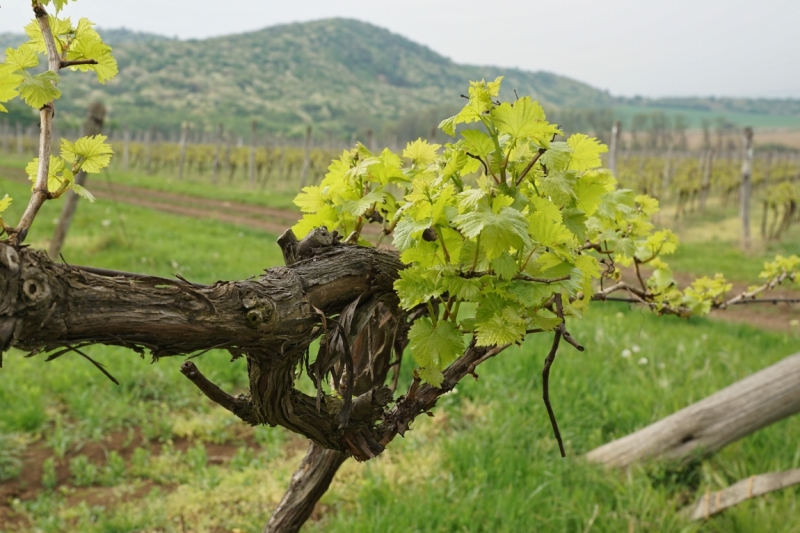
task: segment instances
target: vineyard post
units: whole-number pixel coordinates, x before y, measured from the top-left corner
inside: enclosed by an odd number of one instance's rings
[[[10,126],[7,119],[4,119],[2,126],[2,150],[4,154],[8,154],[9,150]]]
[[[699,209],[701,212],[705,211],[707,197],[710,188],[710,184],[714,154],[714,149],[708,148],[705,152],[702,166],[703,170],[700,193],[700,202]]]
[[[740,199],[740,215],[742,226],[741,244],[744,250],[749,250],[751,242],[750,229],[750,202],[753,152],[753,129],[747,126],[744,130],[744,151],[741,172]]]
[[[178,179],[181,180],[183,179],[186,156],[187,142],[187,138],[189,133],[190,125],[188,121],[187,121],[182,124],[180,140],[179,141],[179,152],[178,175]]]
[[[148,175],[151,174],[152,169],[153,153],[153,138],[155,129],[156,128],[152,127],[145,132],[145,139],[144,143],[146,148],[146,157],[145,170]]]
[[[129,128],[127,125],[124,127],[123,138],[123,147],[122,168],[126,173],[129,169],[130,153],[130,145],[131,133]]]
[[[312,134],[312,126],[308,125],[306,129],[305,143],[304,150],[304,155],[301,172],[300,181],[300,188],[305,188],[307,176],[310,165],[311,136]]]
[[[24,145],[23,128],[21,123],[17,122],[16,127],[16,138],[17,144],[16,149],[18,157],[23,155]]]
[[[796,164],[796,168],[795,173],[792,179],[792,183],[797,183],[800,179],[800,152],[798,152],[795,156]]]
[[[256,150],[257,144],[256,140],[257,134],[257,121],[253,120],[251,124],[251,131],[250,146],[248,164],[248,181],[250,189],[255,188],[256,174]]]
[[[766,154],[765,163],[764,176],[759,188],[763,191],[766,191],[769,185],[773,163],[775,156],[774,151],[771,151]],[[765,194],[762,203],[762,209],[763,209],[760,229],[760,233],[762,240],[767,241],[767,224],[769,208],[769,202]]]
[[[610,143],[608,155],[608,168],[614,176],[617,176],[617,153],[620,140],[621,130],[621,121],[615,121],[612,127]]]
[[[671,176],[671,168],[674,144],[670,141],[666,155],[662,178],[662,188],[661,193],[662,199],[666,197],[667,192],[669,189],[670,180]]]
[[[218,126],[215,141],[215,149],[214,158],[212,164],[211,181],[213,185],[217,183],[219,168],[220,170],[220,161],[221,145],[223,141],[223,135],[224,131],[222,122]]]
[[[367,148],[371,151],[374,151],[373,140],[373,131],[371,128],[366,130],[366,144]]]
[[[59,256],[69,229],[80,197],[73,191],[69,191],[65,196],[62,208],[53,237],[49,247],[48,254],[53,260],[57,260]],[[101,133],[106,113],[106,108],[101,102],[95,102],[90,104],[83,128],[83,136],[95,136]],[[81,186],[85,185],[87,179],[87,175],[85,171],[81,170],[75,175],[75,183]]]

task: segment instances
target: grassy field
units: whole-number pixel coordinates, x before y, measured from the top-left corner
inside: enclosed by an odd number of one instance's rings
[[[564,349],[554,366],[550,393],[569,455],[561,460],[541,399],[541,365],[548,341],[535,336],[479,368],[479,380],[468,379],[439,403],[432,418],[422,417],[404,439],[397,439],[381,457],[366,464],[347,462],[304,531],[391,532],[647,531],[660,532],[795,532],[800,530],[800,488],[789,489],[747,502],[705,523],[689,523],[679,510],[702,494],[754,474],[800,467],[800,426],[796,418],[783,421],[738,442],[709,459],[686,466],[646,464],[621,473],[586,464],[581,455],[596,446],[656,420],[798,350],[800,337],[705,319],[657,318],[639,309],[609,304],[594,306],[584,319],[569,326],[574,336],[588,348],[584,354]],[[304,452],[305,442],[280,428],[249,428],[204,398],[177,370],[183,358],[167,358],[154,365],[124,349],[96,347],[89,353],[104,364],[122,383],[117,388],[86,361],[71,353],[47,364],[42,356],[27,359],[17,350],[5,355],[0,379],[0,531],[171,532],[260,531]],[[248,228],[166,215],[122,204],[81,204],[63,255],[68,262],[168,276],[178,273],[197,282],[246,278],[282,261],[274,237]],[[752,281],[765,257],[774,252],[799,253],[795,232],[782,243],[749,255],[735,251],[730,213],[720,208],[678,229],[687,242],[671,262],[677,268],[701,274],[724,270],[734,279]],[[243,361],[230,362],[225,352],[209,352],[195,361],[210,378],[234,394],[245,391],[247,380]],[[43,209],[27,241],[35,247],[45,247],[61,205],[54,202]],[[0,178],[0,191],[16,198],[7,219],[17,219],[30,188]]]

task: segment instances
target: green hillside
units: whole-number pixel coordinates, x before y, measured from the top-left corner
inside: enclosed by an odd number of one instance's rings
[[[425,47],[379,27],[353,20],[331,19],[270,27],[260,31],[203,40],[132,39],[111,35],[121,74],[103,88],[87,76],[66,73],[61,85],[64,95],[61,112],[81,114],[91,99],[100,98],[110,104],[114,121],[141,128],[155,124],[174,127],[184,120],[211,124],[220,121],[243,132],[255,117],[273,129],[303,130],[305,122],[341,134],[369,127],[379,130],[385,122],[440,106],[458,106],[468,80],[506,75],[505,90],[534,96],[544,103],[561,106],[597,107],[611,104],[611,96],[586,84],[549,73],[459,65]],[[1,45],[14,44],[14,38],[6,38]]]
[[[129,126],[140,131],[152,126],[175,133],[181,123],[189,119],[197,128],[212,131],[217,122],[246,136],[253,119],[273,133],[301,136],[306,124],[314,124],[316,135],[349,138],[351,133],[371,129],[387,143],[394,136],[403,139],[427,134],[439,120],[459,109],[467,80],[505,76],[503,99],[512,98],[514,89],[521,95],[531,95],[549,109],[613,110],[614,115],[627,124],[633,114],[663,111],[670,115],[683,114],[692,127],[699,127],[701,120],[722,118],[736,125],[748,124],[765,127],[800,127],[800,100],[687,98],[669,99],[619,98],[580,82],[556,74],[495,67],[459,65],[424,46],[371,24],[349,19],[330,19],[269,27],[259,31],[202,40],[181,40],[121,29],[100,31],[114,48],[121,74],[103,87],[91,77],[65,71],[60,86],[65,96],[59,104],[60,126],[75,127],[81,123],[88,102],[98,99],[107,102],[111,127]],[[610,113],[587,120],[567,114],[559,120],[570,130],[571,125],[600,133],[610,128]],[[26,40],[22,35],[0,34],[0,48],[15,46]],[[35,115],[20,105],[10,106],[12,123],[27,115],[34,124]]]

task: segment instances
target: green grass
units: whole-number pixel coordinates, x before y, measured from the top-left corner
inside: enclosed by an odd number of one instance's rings
[[[798,348],[798,339],[705,320],[660,319],[641,312],[607,306],[590,313],[586,320],[571,326],[575,336],[588,347],[584,354],[565,349],[554,364],[551,395],[567,450],[568,459],[560,459],[541,398],[541,361],[547,350],[547,339],[531,340],[481,367],[479,381],[467,380],[436,411],[436,416],[449,416],[440,429],[439,440],[425,444],[439,449],[440,459],[436,465],[420,464],[419,482],[402,485],[383,473],[379,463],[364,465],[361,485],[336,503],[340,512],[311,530],[338,532],[468,531],[472,532],[527,531],[584,531],[596,505],[599,510],[592,531],[625,531],[632,519],[638,531],[750,531],[753,524],[772,524],[761,531],[796,531],[800,526],[796,489],[774,495],[696,527],[676,513],[679,503],[756,473],[800,467],[800,426],[790,421],[781,422],[735,444],[691,469],[674,472],[663,466],[636,467],[629,472],[611,472],[586,463],[580,456],[595,446],[625,434],[669,414],[785,356]],[[419,443],[399,442],[400,453],[412,453]],[[630,358],[621,357],[625,349],[635,351]],[[479,408],[480,416],[468,414]]]
[[[306,531],[458,532],[585,531],[592,516],[591,532],[644,531],[786,531],[800,531],[799,489],[787,489],[741,505],[705,523],[691,524],[677,510],[700,495],[754,474],[800,467],[800,426],[790,418],[729,446],[709,459],[681,468],[658,464],[643,465],[620,473],[584,463],[580,455],[598,445],[642,427],[798,350],[800,338],[704,319],[679,320],[617,305],[594,305],[583,321],[570,322],[571,333],[588,348],[583,354],[564,346],[552,370],[551,396],[569,456],[561,460],[541,399],[541,362],[548,348],[547,336],[534,336],[478,368],[479,380],[467,379],[438,403],[433,415],[416,421],[404,440],[398,438],[380,458],[365,464],[347,463],[322,501],[320,521],[307,525]],[[42,473],[43,489],[10,505],[25,519],[21,530],[102,532],[260,530],[285,487],[304,445],[281,428],[249,428],[206,400],[177,370],[183,358],[165,358],[155,365],[122,348],[95,347],[88,351],[122,382],[117,388],[81,357],[71,353],[46,364],[41,356],[25,359],[18,350],[6,354],[0,376],[0,475],[13,479],[26,449],[44,448],[52,458]],[[282,261],[274,236],[241,227],[164,215],[125,204],[81,203],[63,254],[69,262],[169,276],[178,273],[198,282],[246,278]],[[690,239],[671,263],[700,274],[719,268],[745,278],[760,267],[760,256],[737,255],[726,240],[704,245]],[[247,389],[245,363],[217,350],[201,356],[196,364],[215,382],[235,395]],[[123,462],[110,453],[98,461],[85,451],[118,434],[147,438]],[[27,239],[32,246],[45,247],[61,205],[47,203]],[[20,215],[29,187],[0,179],[0,194],[7,192],[17,199],[6,218],[13,221]],[[211,461],[213,446],[225,443],[240,449],[222,464]],[[727,215],[711,213],[695,226],[723,222]],[[69,480],[53,481],[57,469],[68,472]],[[793,250],[795,237],[780,246]]]

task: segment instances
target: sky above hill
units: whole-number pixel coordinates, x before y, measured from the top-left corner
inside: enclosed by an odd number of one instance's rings
[[[138,0],[134,3],[104,0],[82,0],[65,8],[66,15],[85,16],[104,28],[125,28],[183,38],[202,38],[261,29],[271,25],[333,17],[354,18],[383,27],[424,45],[458,63],[493,65],[554,72],[580,80],[619,96],[718,96],[782,98],[800,98],[800,2],[796,0],[762,0],[756,3],[742,0],[545,0],[494,0],[490,2],[470,0],[294,0],[290,2],[241,0],[176,2],[160,0]],[[28,0],[6,0],[0,8],[0,32],[18,32],[32,17]]]

